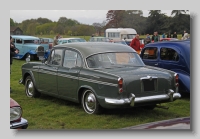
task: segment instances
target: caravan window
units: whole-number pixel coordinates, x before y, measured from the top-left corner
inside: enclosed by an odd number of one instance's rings
[[[109,32],[108,35],[108,37],[117,38],[121,37],[120,36],[120,33],[116,32]]]

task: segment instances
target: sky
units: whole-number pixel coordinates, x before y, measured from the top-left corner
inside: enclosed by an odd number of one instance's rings
[[[106,15],[108,11],[109,10],[10,10],[10,19],[11,17],[14,21],[15,22],[20,23],[24,20],[29,19],[36,19],[40,17],[45,18],[47,18],[53,21],[59,21],[57,20],[61,17],[71,18],[69,19],[74,19],[81,23],[91,25],[96,22],[97,23],[102,23],[105,19],[106,21]],[[170,16],[172,10],[161,10],[161,13],[166,13],[166,15]],[[146,17],[148,16],[149,10],[143,10],[143,16]]]

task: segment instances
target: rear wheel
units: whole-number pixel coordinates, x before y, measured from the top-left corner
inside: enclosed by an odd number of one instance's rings
[[[85,90],[83,93],[82,97],[82,101],[80,102],[82,102],[82,106],[85,112],[89,114],[99,114],[100,112],[101,107],[98,102],[94,93],[90,90]]]
[[[40,95],[40,92],[37,91],[35,87],[32,79],[31,76],[28,76],[25,81],[25,92],[28,97],[32,97],[36,98],[40,97],[41,93]]]

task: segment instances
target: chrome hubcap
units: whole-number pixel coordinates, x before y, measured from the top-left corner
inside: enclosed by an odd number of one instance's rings
[[[27,86],[27,94],[30,96],[34,95],[33,94],[33,82],[32,81],[28,81]]]
[[[86,109],[90,112],[93,112],[96,108],[96,99],[94,95],[95,94],[89,93],[88,93],[85,98],[85,103],[84,101]]]

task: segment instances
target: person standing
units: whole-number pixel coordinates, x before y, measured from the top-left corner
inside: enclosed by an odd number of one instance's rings
[[[157,31],[156,30],[154,38],[154,42],[158,42],[160,39],[160,38]]]
[[[152,40],[151,38],[152,42],[154,42],[154,38],[156,33],[155,31],[152,36]]]
[[[131,41],[130,46],[136,51],[137,51],[138,54],[140,51],[140,47],[139,34],[136,34],[135,38]]]
[[[53,42],[53,47],[56,45],[58,45],[58,36],[56,36]]]
[[[173,37],[173,38],[177,38],[177,36],[176,32],[174,32]]]
[[[171,34],[169,32],[167,35],[167,38],[171,38]]]
[[[145,45],[149,43],[151,43],[151,39],[149,34],[147,34],[145,40]]]
[[[162,38],[165,38],[165,33],[163,33]]]
[[[14,42],[13,44],[13,40],[11,36],[10,37],[10,75],[11,73],[11,66],[13,62],[13,57],[20,52],[19,51],[17,48],[16,49]],[[10,88],[10,92],[12,92],[11,87]]]
[[[185,40],[189,38],[189,34],[186,32],[185,31],[183,38],[182,36],[181,40]]]
[[[183,38],[185,33],[186,33],[185,29],[182,35]]]

